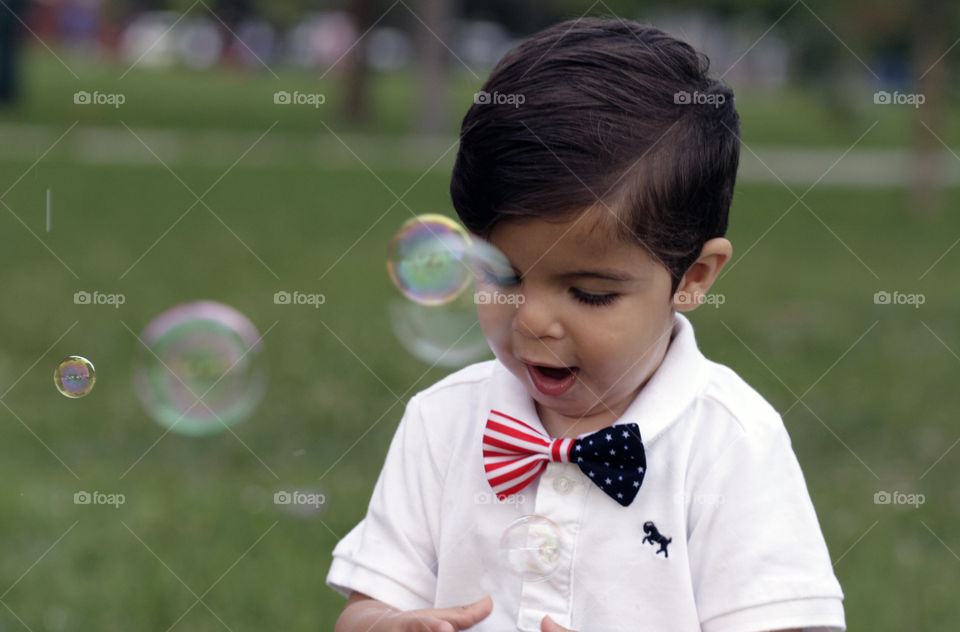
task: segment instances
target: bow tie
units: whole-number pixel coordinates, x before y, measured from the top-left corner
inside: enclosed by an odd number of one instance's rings
[[[628,506],[636,496],[644,478],[646,462],[638,425],[634,423],[611,426],[580,438],[552,438],[523,422],[493,409],[488,418],[483,439],[483,458],[487,478],[495,494],[501,500],[523,489],[540,475],[549,462],[574,463],[603,491],[622,506]]]

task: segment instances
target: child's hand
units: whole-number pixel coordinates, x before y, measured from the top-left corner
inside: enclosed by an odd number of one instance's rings
[[[464,606],[438,609],[426,609],[413,611],[401,612],[390,618],[390,630],[397,632],[457,632],[463,630],[469,630],[473,626],[484,619],[492,612],[493,604],[492,599],[488,596],[480,600]]]
[[[541,632],[575,632],[561,626],[552,620],[549,615],[544,617],[541,623]]]

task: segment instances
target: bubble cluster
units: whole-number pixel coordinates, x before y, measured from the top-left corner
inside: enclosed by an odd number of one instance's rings
[[[261,360],[263,345],[257,330],[251,321],[232,307],[212,301],[197,301],[174,307],[160,314],[147,325],[140,337],[145,347],[132,376],[138,396],[147,413],[159,423],[176,432],[189,435],[203,435],[222,430],[247,418],[263,398],[266,384],[266,370]]]
[[[563,540],[561,528],[555,523],[544,517],[536,515],[526,515],[509,524],[501,537],[500,546],[501,556],[509,569],[524,580],[533,582],[546,580],[556,571],[560,563]]]
[[[511,298],[514,272],[506,257],[491,244],[473,235],[451,219],[440,215],[422,215],[406,221],[392,238],[388,252],[387,269],[394,284],[408,300],[393,301],[388,305],[391,327],[398,341],[410,354],[427,363],[448,367],[458,367],[489,357],[490,350],[477,321],[476,304],[502,303]]]
[[[54,375],[54,382],[57,389],[61,394],[69,398],[80,398],[89,394],[93,389],[96,379],[94,365],[88,360],[80,356],[68,356],[61,361],[56,368]]]

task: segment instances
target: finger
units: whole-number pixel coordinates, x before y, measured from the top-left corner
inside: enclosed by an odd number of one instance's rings
[[[556,623],[548,614],[542,619],[541,626],[541,632],[573,632]]]
[[[466,630],[487,617],[492,612],[493,606],[492,598],[487,596],[471,604],[453,608],[440,609],[432,611],[431,615],[449,623],[453,625],[456,630]]]

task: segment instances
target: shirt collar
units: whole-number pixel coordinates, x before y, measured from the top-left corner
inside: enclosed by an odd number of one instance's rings
[[[648,443],[661,434],[689,405],[701,388],[706,375],[706,360],[697,347],[692,325],[686,317],[675,312],[670,344],[660,365],[622,415],[613,424],[638,423],[644,442]],[[528,394],[522,383],[498,360],[494,360],[494,365],[489,398],[491,408],[521,419],[545,434],[545,430],[537,414],[534,401]]]

